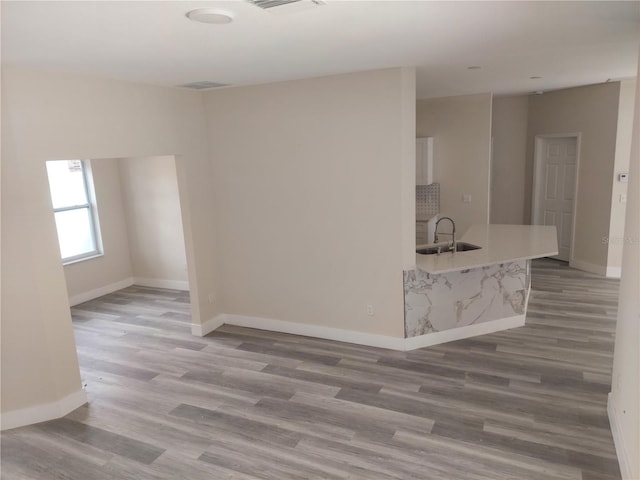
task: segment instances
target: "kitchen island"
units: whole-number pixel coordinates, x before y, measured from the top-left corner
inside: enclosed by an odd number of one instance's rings
[[[536,258],[557,255],[557,234],[554,226],[497,225],[474,225],[458,240],[481,247],[475,250],[426,255],[416,254],[416,269],[404,271],[405,339],[415,348],[488,333],[524,325],[530,287],[530,260]]]

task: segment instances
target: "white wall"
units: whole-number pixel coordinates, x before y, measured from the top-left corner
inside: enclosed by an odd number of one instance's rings
[[[491,188],[491,205],[490,222],[494,224],[522,224],[524,219],[525,191],[525,173],[527,141],[528,105],[528,95],[504,97],[494,97],[492,107],[492,127],[493,147],[491,173],[492,177]]]
[[[606,273],[608,246],[605,240],[609,235],[613,170],[616,142],[616,132],[620,86],[619,81],[610,83],[567,89],[530,96],[529,101],[528,143],[527,156],[527,178],[525,194],[525,222],[530,222],[531,214],[531,189],[533,170],[534,140],[536,135],[581,133],[581,137],[577,200],[577,209],[575,213],[574,248],[571,257],[582,266],[598,273]]]
[[[416,130],[416,69],[402,68],[401,73],[402,80],[401,93],[401,111],[400,115],[401,145],[402,152],[400,158],[402,200],[400,205],[403,242],[402,248],[403,256],[403,270],[415,269],[416,255],[415,251],[416,243],[416,145],[415,139],[417,135]]]
[[[402,281],[403,259],[410,258],[415,265],[414,241],[407,241],[412,235],[415,211],[404,212],[407,198],[415,196],[415,135],[413,125],[415,99],[414,70],[391,69],[214,91],[206,94],[209,139],[214,171],[211,188],[215,193],[214,214],[217,219],[219,298],[224,312],[399,337],[403,336],[403,302]],[[376,316],[367,316],[366,304],[373,304]]]
[[[637,83],[634,106],[635,113],[632,131],[632,144],[630,158],[630,177],[627,194],[628,198],[624,236],[626,240],[623,247],[622,277],[620,283],[618,314],[614,355],[612,391],[609,401],[609,413],[622,472],[625,479],[640,479],[640,403],[640,217],[637,210],[640,205],[640,90]]]
[[[197,325],[223,312],[245,314],[398,337],[403,336],[402,269],[412,267],[414,218],[415,76],[413,69],[395,69],[219,91],[207,94],[207,119],[202,93],[76,75],[3,66],[2,75],[2,323],[2,408],[3,428],[63,415],[83,402],[65,280],[58,249],[45,168],[46,160],[64,158],[94,159],[175,155],[194,321]],[[374,317],[366,315],[366,304],[375,306]]]
[[[150,286],[188,290],[188,274],[175,161],[173,156],[91,160],[91,165],[103,251],[103,255],[64,266],[65,275],[70,304],[74,305],[122,288],[133,283]]]
[[[121,181],[133,276],[136,284],[169,288],[188,289],[187,267],[179,194],[174,156],[160,156],[158,157],[132,158],[119,159],[119,168]]]
[[[90,162],[96,200],[98,217],[102,241],[103,255],[95,258],[78,262],[64,266],[64,271],[69,299],[72,305],[86,300],[93,296],[90,292],[102,292],[112,284],[115,288],[133,277],[122,191],[119,178],[118,159],[98,159]]]
[[[422,99],[417,102],[416,128],[418,137],[434,137],[434,181],[441,183],[441,214],[452,217],[456,223],[458,232],[462,234],[473,224],[488,224],[489,208],[489,172],[491,141],[491,116],[492,98],[491,93],[431,99]],[[463,194],[471,194],[472,203],[463,203]]]
[[[620,196],[627,194],[627,183],[618,182],[618,173],[628,172],[630,158],[636,86],[636,79],[628,79],[620,82],[620,93],[619,97],[615,155],[613,168],[611,210],[610,215],[608,255],[607,262],[608,276],[620,276],[620,271],[622,264],[624,231],[626,204],[620,201]]]
[[[635,78],[619,82],[560,90],[539,95],[495,98],[493,104],[493,127],[494,145],[491,223],[529,223],[531,216],[532,167],[533,163],[533,141],[537,134],[582,134],[581,163],[575,253],[578,267],[585,267],[596,273],[618,276],[622,262],[622,244],[625,204],[619,202],[619,195],[626,193],[626,185],[617,181],[617,173],[628,170],[631,141]]]
[[[178,179],[181,191],[194,320],[214,317],[218,312],[216,304],[207,302],[207,292],[215,292],[214,235],[211,207],[211,166],[204,130],[206,123],[201,93],[171,88],[156,87],[91,77],[2,66],[2,279],[2,390],[1,394],[3,419],[24,419],[30,407],[54,406],[53,411],[66,399],[80,392],[80,381],[63,270],[60,260],[44,162],[49,159],[72,158],[108,158],[176,154]]]

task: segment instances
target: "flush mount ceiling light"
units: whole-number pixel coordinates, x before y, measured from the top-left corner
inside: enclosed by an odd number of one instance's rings
[[[186,17],[193,21],[211,24],[227,24],[232,22],[234,16],[232,12],[213,8],[203,8],[190,11],[186,14]]]
[[[228,86],[228,84],[219,83],[215,82],[207,81],[200,81],[196,82],[192,82],[184,84],[178,85],[176,86],[180,87],[198,90],[202,90],[223,87]]]

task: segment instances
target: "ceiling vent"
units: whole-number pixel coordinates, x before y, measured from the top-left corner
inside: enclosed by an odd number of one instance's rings
[[[187,88],[197,90],[202,90],[228,86],[228,84],[217,83],[209,81],[201,81],[199,82],[195,82],[179,85],[179,87]]]
[[[324,0],[246,0],[250,3],[264,10],[266,10],[272,13],[293,13],[307,10],[327,4]]]

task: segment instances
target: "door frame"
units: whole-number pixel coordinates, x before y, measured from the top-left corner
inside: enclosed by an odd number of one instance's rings
[[[534,225],[538,214],[538,201],[540,198],[542,185],[540,182],[541,177],[540,170],[542,162],[543,148],[542,148],[547,140],[557,138],[575,138],[576,142],[576,170],[574,190],[571,239],[570,246],[569,264],[571,267],[574,262],[574,250],[578,192],[579,194],[579,181],[581,148],[581,132],[575,132],[573,133],[545,134],[535,135],[534,140],[534,156],[531,213],[531,224]]]

